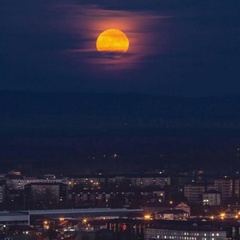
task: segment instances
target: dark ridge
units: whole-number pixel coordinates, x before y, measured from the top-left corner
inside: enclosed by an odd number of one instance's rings
[[[73,173],[77,169],[85,169],[89,170],[106,168],[111,165],[111,171],[122,171],[136,168],[156,167],[166,164],[170,165],[179,164],[184,167],[191,166],[210,166],[216,170],[234,167],[233,162],[237,160],[236,150],[240,145],[240,96],[230,96],[199,98],[156,96],[137,94],[105,94],[21,92],[1,91],[0,96],[0,163],[1,169],[12,168],[29,171],[47,169],[52,172],[65,170]],[[115,152],[120,156],[116,159],[110,158]],[[109,159],[102,158],[105,154]]]

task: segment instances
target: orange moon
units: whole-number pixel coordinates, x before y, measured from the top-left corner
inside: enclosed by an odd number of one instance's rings
[[[110,57],[119,57],[121,56],[128,51],[129,45],[129,41],[127,37],[123,32],[118,29],[110,29],[103,31],[98,37],[96,43],[96,49],[105,56]]]

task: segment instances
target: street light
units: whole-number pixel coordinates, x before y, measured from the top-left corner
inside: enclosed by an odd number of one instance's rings
[[[144,220],[150,220],[151,219],[151,215],[149,214],[145,214],[144,216]]]
[[[220,217],[223,221],[226,215],[225,213],[221,213],[220,216]]]

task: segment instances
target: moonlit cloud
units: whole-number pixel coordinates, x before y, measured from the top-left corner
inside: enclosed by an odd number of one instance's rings
[[[161,29],[161,22],[170,17],[154,15],[147,12],[134,12],[119,10],[110,10],[102,9],[94,5],[68,5],[68,17],[69,32],[79,38],[79,45],[72,49],[67,49],[67,54],[74,55],[74,60],[77,61],[84,62],[90,66],[91,73],[93,69],[97,71],[129,69],[136,67],[141,63],[146,56],[150,56],[154,54],[164,54],[167,50],[168,34],[163,30],[160,35],[153,31],[156,27]],[[97,38],[102,31],[112,28],[116,28],[119,29],[125,33],[129,39],[130,45],[128,52],[122,57],[117,59],[113,59],[102,57],[96,50],[95,44]]]
[[[202,95],[239,93],[239,70],[240,34],[239,30],[240,18],[240,6],[237,1],[159,0],[124,0],[120,1],[106,0],[1,0],[0,15],[0,89],[28,90],[45,91],[56,91],[135,92],[182,95]],[[105,58],[96,51],[95,42],[98,35],[107,28],[118,28],[126,33],[130,41],[129,51],[122,57],[118,59]]]

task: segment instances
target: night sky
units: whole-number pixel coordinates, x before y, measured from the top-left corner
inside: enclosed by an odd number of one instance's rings
[[[144,163],[151,158],[154,168],[162,161],[167,162],[181,161],[199,163],[204,160],[216,163],[220,158],[222,162],[234,159],[235,150],[240,144],[239,108],[240,104],[240,59],[240,1],[224,0],[120,0],[82,0],[0,0],[0,135],[0,160],[4,163],[10,161],[15,168],[22,168],[21,162],[25,162],[50,160],[54,163],[68,159],[85,165],[88,157],[108,155],[108,161],[112,162],[111,156],[116,152],[120,156],[118,168],[122,161],[135,164]],[[95,48],[96,39],[103,30],[114,28],[122,30],[129,38],[130,46],[128,52],[120,58],[111,58],[101,55]],[[89,168],[100,167],[106,159],[98,158]]]
[[[87,1],[21,0],[1,0],[0,17],[0,57],[0,89],[7,90],[62,91],[124,93],[128,92],[154,94],[193,96],[201,96],[231,94],[238,94],[240,90],[239,85],[240,74],[239,70],[240,40],[240,1],[210,0],[199,1],[195,0],[152,0],[148,1],[138,0],[129,1],[91,0]],[[129,39],[130,45],[129,51],[122,59],[110,59],[104,58],[95,50],[95,42],[98,35],[107,28],[117,28],[125,32]]]

